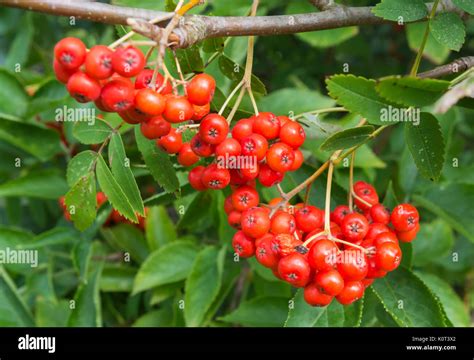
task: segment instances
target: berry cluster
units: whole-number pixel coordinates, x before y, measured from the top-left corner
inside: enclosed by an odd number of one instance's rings
[[[340,304],[347,305],[361,298],[365,289],[377,278],[381,278],[398,267],[403,256],[398,241],[409,242],[415,238],[419,227],[419,216],[416,208],[409,204],[402,204],[395,207],[391,213],[380,203],[376,191],[370,184],[361,181],[354,183],[355,201],[359,211],[351,211],[347,205],[337,206],[330,214],[330,231],[324,231],[325,211],[314,206],[302,204],[281,207],[275,211],[274,205],[282,203],[280,198],[275,199],[270,203],[271,207],[252,207],[244,211],[240,220],[241,229],[235,234],[232,242],[235,252],[242,257],[255,256],[258,262],[273,271],[274,275],[296,287],[304,288],[304,297],[307,303],[314,306],[326,306],[335,298]],[[239,204],[239,196],[234,193],[226,202],[226,210],[230,215]]]

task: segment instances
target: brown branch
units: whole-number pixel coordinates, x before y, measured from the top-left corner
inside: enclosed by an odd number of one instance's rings
[[[324,11],[336,6],[340,6],[333,1],[335,0],[310,0],[308,1],[321,11]]]
[[[229,17],[190,15],[184,16],[178,27],[173,31],[180,39],[178,46],[185,47],[207,38],[213,37],[262,35],[280,35],[361,25],[366,25],[386,23],[387,21],[374,15],[371,7],[357,7],[331,6],[328,10],[314,13],[289,15],[246,17]],[[74,16],[79,19],[114,24],[127,24],[127,19],[142,19],[148,21],[162,16],[164,20],[157,25],[164,26],[169,21],[170,13],[135,8],[123,7],[88,1],[48,0],[37,1],[29,0],[0,0],[0,5],[14,7],[56,15],[67,16]],[[441,0],[439,8],[441,12],[454,12],[463,13],[449,0]],[[432,4],[426,4],[431,10]]]
[[[450,75],[454,75],[458,73],[462,73],[462,72],[474,67],[474,56],[470,56],[466,57],[460,58],[448,64],[443,65],[435,68],[431,70],[418,74],[418,78],[438,78]]]

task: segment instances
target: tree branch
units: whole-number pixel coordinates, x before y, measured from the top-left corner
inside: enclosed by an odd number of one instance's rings
[[[389,22],[376,16],[371,11],[372,7],[357,7],[331,6],[327,10],[315,13],[288,15],[247,17],[228,17],[193,15],[184,16],[182,21],[174,32],[180,40],[178,46],[186,47],[205,39],[213,37],[262,35],[280,35],[361,25],[379,24]],[[126,25],[128,19],[140,19],[148,21],[162,16],[163,20],[156,23],[160,26],[164,26],[174,14],[164,12],[117,6],[102,3],[76,0],[44,0],[40,1],[28,0],[0,0],[1,5],[63,16],[74,16],[79,19],[105,23]],[[441,0],[438,11],[463,13],[449,0]],[[330,5],[332,1],[322,0],[313,0],[313,3]],[[431,10],[432,4],[426,4]]]
[[[443,65],[435,68],[431,70],[418,74],[418,78],[438,78],[450,75],[453,75],[457,73],[461,73],[473,67],[474,67],[474,56],[470,56],[466,57],[460,58],[448,64]]]
[[[308,1],[321,11],[324,11],[329,9],[335,6],[339,6],[338,4],[334,3],[334,0],[310,0]]]

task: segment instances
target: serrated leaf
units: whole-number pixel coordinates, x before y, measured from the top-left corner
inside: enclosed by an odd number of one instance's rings
[[[424,49],[423,56],[428,59],[432,62],[436,64],[441,64],[449,57],[450,51],[447,47],[442,45],[435,39],[430,32],[428,38],[426,45]],[[419,51],[427,26],[426,22],[421,22],[419,23],[411,23],[406,25],[407,38],[410,49],[416,53]]]
[[[130,167],[130,160],[127,158],[122,140],[120,134],[114,133],[111,138],[108,149],[109,151],[109,161],[112,172],[118,184],[122,189],[134,211],[143,216],[145,215],[143,201],[136,181]]]
[[[141,266],[134,281],[133,293],[137,293],[154,287],[179,281],[185,279],[188,275],[192,267],[195,258],[197,254],[197,249],[192,243],[184,241],[177,241],[164,246],[150,254],[149,256]]]
[[[67,191],[67,184],[63,177],[59,176],[57,172],[50,170],[42,170],[27,174],[21,177],[5,182],[0,185],[0,197],[22,197],[20,196],[43,199],[57,199]]]
[[[147,214],[146,228],[145,232],[147,241],[149,248],[153,251],[161,247],[166,244],[174,241],[177,239],[177,235],[174,223],[173,223],[168,214],[165,207],[161,206],[155,206],[149,208]]]
[[[135,135],[138,147],[143,156],[144,161],[153,177],[168,193],[174,192],[179,189],[179,182],[172,164],[169,155],[157,147],[154,142],[145,138],[142,134],[139,127],[135,127]]]
[[[228,78],[236,83],[240,82],[242,80],[245,71],[243,67],[236,63],[225,55],[220,55],[218,63],[219,63],[219,67],[222,73]],[[253,92],[263,95],[266,95],[267,93],[265,86],[259,78],[252,74],[251,79],[251,84]]]
[[[79,121],[74,124],[73,130],[73,134],[76,139],[80,142],[87,145],[103,143],[106,139],[112,133],[113,129],[104,121],[99,119],[95,119],[94,121]]]
[[[428,15],[428,11],[425,3],[421,0],[383,0],[375,6],[372,10],[375,15],[384,19],[403,23],[408,22],[419,20],[424,18]]]
[[[453,3],[460,8],[465,11],[472,15],[474,15],[474,2],[471,1],[473,0],[453,0]]]
[[[225,251],[225,247],[220,250],[214,247],[207,247],[200,251],[195,260],[186,282],[185,291],[185,305],[184,316],[187,326],[195,327],[201,325],[205,317],[206,313],[219,293],[222,283],[222,279]]]
[[[396,105],[382,98],[376,91],[376,81],[361,77],[357,77],[353,75],[335,75],[326,80],[327,87],[330,96],[347,109],[360,115],[365,118],[372,124],[381,125],[388,123],[380,118],[388,109],[398,108]]]
[[[368,125],[354,128],[347,129],[334,134],[327,138],[320,146],[321,150],[326,151],[332,151],[351,148],[351,147],[362,144],[367,141],[374,130],[373,126]]]
[[[365,305],[365,294],[364,297],[358,301],[350,305],[344,307],[344,327],[357,327],[361,326],[363,313]]]
[[[258,297],[241,303],[239,307],[231,313],[219,318],[219,320],[229,323],[234,323],[246,326],[257,327],[281,327],[283,324],[287,315],[288,307],[288,303],[287,299],[279,297]]]
[[[410,122],[405,124],[405,140],[420,173],[425,177],[433,181],[437,181],[441,174],[442,168],[444,164],[445,148],[445,144],[438,120],[432,115],[428,113],[421,113],[420,117],[420,121],[418,125]]]
[[[377,85],[377,90],[381,96],[389,101],[406,106],[423,107],[432,104],[437,101],[450,86],[450,82],[436,79],[424,79],[412,77],[404,77],[392,76],[381,79]]]
[[[72,187],[84,174],[92,170],[92,166],[94,162],[98,155],[95,151],[87,150],[78,154],[71,159],[68,164],[67,169],[67,180],[68,184]]]
[[[445,323],[442,311],[441,306],[423,282],[415,275],[407,269],[401,267],[382,278],[377,280],[373,283],[372,288],[384,307],[385,311],[389,313],[391,317],[399,326],[408,327],[444,327]]]
[[[93,172],[89,172],[78,180],[65,196],[66,211],[70,214],[71,219],[78,230],[83,231],[93,224],[96,216],[96,180]]]
[[[441,44],[454,51],[459,51],[464,43],[466,34],[465,26],[459,15],[453,13],[441,13],[435,16],[430,22],[430,29],[431,33],[436,40]]]

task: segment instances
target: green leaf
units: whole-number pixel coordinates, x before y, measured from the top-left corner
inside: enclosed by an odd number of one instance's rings
[[[99,155],[96,167],[96,171],[97,179],[102,190],[106,195],[108,199],[112,205],[117,211],[128,219],[134,222],[137,222],[137,216],[133,208],[123,190],[117,182],[101,155]]]
[[[431,223],[424,223],[416,237],[416,241],[412,242],[414,254],[414,264],[417,266],[424,266],[430,263],[434,260],[447,254],[454,244],[454,237],[450,226],[446,222],[441,219],[437,219]]]
[[[147,216],[146,227],[145,231],[147,242],[149,247],[152,251],[156,250],[166,244],[171,242],[176,241],[177,237],[175,226],[168,214],[165,207],[161,206],[156,206],[148,208]]]
[[[87,150],[80,153],[75,156],[68,162],[67,171],[67,176],[66,174],[68,185],[72,187],[82,177],[88,172],[92,170],[92,166],[98,155],[95,151]]]
[[[133,293],[137,293],[154,287],[179,281],[185,279],[188,275],[192,267],[195,258],[197,254],[197,249],[192,243],[184,241],[177,241],[166,245],[150,254],[140,268],[135,279]]]
[[[87,280],[86,278],[89,267],[90,260],[92,256],[92,241],[82,240],[82,239],[76,243],[71,252],[71,256],[74,268],[78,274],[81,282],[85,282]]]
[[[35,124],[26,123],[5,119],[0,113],[0,139],[21,149],[41,160],[44,161],[48,160],[56,154],[61,152],[59,135],[56,131],[44,128]],[[0,72],[0,85],[1,83],[1,70]]]
[[[202,43],[202,50],[207,53],[222,52],[223,52],[226,38],[211,38],[205,39]]]
[[[199,48],[196,44],[192,46],[185,49],[180,49],[176,50],[176,55],[180,64],[183,74],[187,74],[195,72],[199,73],[204,71],[204,64],[200,54]],[[173,61],[172,63],[174,67],[175,66]]]
[[[21,197],[21,196],[33,198],[48,199],[57,199],[67,191],[67,186],[66,181],[53,170],[40,170],[25,175],[16,179],[5,182],[0,185],[0,197]]]
[[[127,158],[122,140],[120,134],[114,133],[111,138],[109,145],[109,161],[113,176],[123,191],[134,211],[143,216],[145,215],[143,201],[136,181],[130,167],[130,160]]]
[[[23,87],[14,75],[4,69],[0,69],[0,117],[4,115],[10,115],[20,119],[25,114],[28,106],[29,99],[27,94]]]
[[[76,139],[80,142],[86,145],[103,143],[109,135],[110,136],[113,130],[105,121],[95,118],[94,121],[77,121],[74,125],[73,130],[73,134]]]
[[[314,326],[317,327],[343,327],[345,318],[345,313],[344,306],[333,300],[329,305],[324,308],[326,311],[323,312],[321,317],[319,317]]]
[[[333,98],[347,109],[360,115],[365,118],[372,124],[381,125],[388,124],[381,119],[384,112],[391,108],[397,108],[396,105],[380,97],[375,88],[376,82],[372,80],[361,77],[357,77],[353,75],[335,75],[326,80],[329,95]]]
[[[472,15],[474,15],[474,3],[470,0],[453,0],[453,3],[458,7]]]
[[[101,274],[103,266],[101,263],[94,272],[90,274],[87,282],[79,286],[74,298],[75,306],[72,310],[68,322],[68,326],[75,327],[102,327],[102,316],[100,295],[99,288]]]
[[[435,39],[430,32],[428,38],[423,54],[423,56],[428,59],[435,64],[442,64],[448,57],[450,53],[449,49],[441,44]],[[421,22],[419,23],[411,23],[406,25],[407,38],[410,49],[416,53],[419,51],[427,26],[426,22]]]
[[[38,297],[36,301],[35,308],[35,325],[38,327],[67,327],[67,319],[69,318],[71,311],[68,300],[53,301],[51,300]]]
[[[0,325],[3,327],[10,327],[14,326],[21,327],[30,327],[34,325],[33,318],[26,305],[21,298],[19,293],[15,285],[4,268],[0,265]]]
[[[142,232],[134,226],[129,224],[120,224],[116,226],[108,228],[103,228],[101,232],[106,240],[114,247],[119,250],[130,254],[130,256],[135,262],[142,263],[147,258],[150,252],[149,251]]]
[[[362,318],[365,304],[365,294],[363,298],[350,305],[344,307],[344,327],[360,327],[362,322]]]
[[[441,303],[449,320],[450,320],[455,327],[470,327],[470,318],[465,305],[450,285],[440,278],[435,275],[423,272],[417,271],[416,274],[430,289],[437,297]]]
[[[236,83],[240,82],[244,75],[244,68],[225,55],[221,55],[219,58],[219,67],[222,73],[228,78]],[[254,92],[262,95],[266,95],[267,93],[265,86],[259,78],[252,74],[251,79],[251,84],[253,93]]]
[[[179,188],[179,182],[171,161],[169,155],[157,147],[154,142],[145,138],[142,134],[139,127],[135,127],[135,134],[137,145],[150,172],[155,180],[169,193],[177,191]]]
[[[32,20],[32,13],[26,13],[22,18],[21,24],[18,24],[16,35],[9,49],[8,54],[5,60],[5,66],[13,71],[17,70],[21,71],[23,66],[25,66],[28,59],[33,38],[34,34],[34,30]],[[17,64],[20,65],[20,69],[16,69]]]
[[[143,315],[134,322],[133,327],[144,327],[148,328],[153,327],[170,327],[175,326],[173,312],[168,308],[162,308],[162,309],[151,311]]]
[[[421,113],[419,125],[409,121],[405,125],[405,140],[420,173],[429,180],[436,181],[439,179],[444,164],[445,148],[445,143],[438,120],[432,115],[428,113]]]
[[[231,313],[219,318],[219,320],[229,323],[239,324],[244,326],[259,327],[281,327],[285,321],[288,310],[288,302],[286,299],[279,297],[258,297],[241,303],[239,307]]]
[[[377,85],[377,90],[381,96],[388,100],[401,105],[419,107],[423,107],[432,104],[437,101],[450,86],[450,82],[436,79],[424,79],[412,77],[407,77],[392,76],[381,79]]]
[[[333,151],[343,149],[347,149],[357,145],[359,145],[369,140],[370,136],[374,130],[374,127],[370,125],[347,129],[334,134],[327,138],[320,146],[321,150],[326,151]]]
[[[419,20],[425,18],[428,14],[427,8],[422,0],[383,0],[375,6],[372,11],[375,15],[384,19],[394,21],[401,23],[409,22]]]
[[[125,266],[121,265],[116,266],[110,265],[104,267],[100,280],[100,290],[104,292],[131,292],[133,288],[133,284],[134,278],[136,274],[136,269],[129,267]]]
[[[150,300],[150,305],[156,305],[173,296],[180,290],[184,287],[184,285],[183,281],[179,281],[179,282],[163,285],[154,288],[152,294],[152,296]]]
[[[89,172],[84,176],[80,178],[65,196],[65,202],[72,221],[73,221],[75,226],[78,230],[83,231],[93,224],[96,217],[96,180],[93,172]]]
[[[372,287],[377,296],[382,303],[385,309],[399,326],[410,327],[444,327],[445,325],[442,310],[439,303],[434,297],[429,289],[420,279],[407,269],[401,267],[390,273],[385,277],[375,281]]]
[[[185,291],[185,305],[184,316],[187,326],[196,327],[201,325],[205,317],[206,313],[219,293],[221,287],[224,261],[224,257],[226,253],[225,247],[220,250],[214,247],[206,247],[200,251],[195,260],[186,282]]]
[[[458,14],[446,12],[436,15],[430,22],[430,29],[431,33],[436,40],[441,44],[454,51],[459,51],[464,43],[466,34],[465,26]]]

